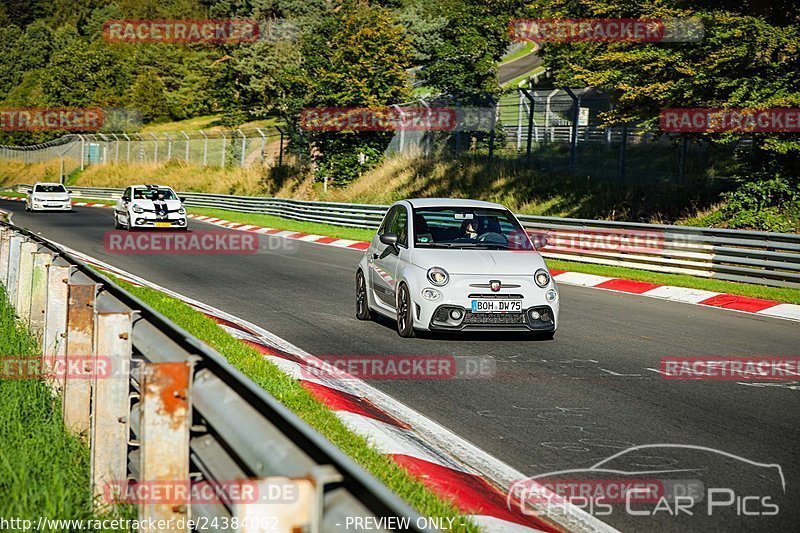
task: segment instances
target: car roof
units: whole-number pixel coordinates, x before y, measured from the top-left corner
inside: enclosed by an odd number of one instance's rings
[[[402,201],[408,203],[413,207],[417,208],[434,207],[476,207],[502,209],[508,209],[500,204],[478,200],[446,198],[415,198]]]
[[[60,183],[48,182],[36,182],[34,186],[40,186],[38,185],[49,186],[62,186],[64,185]]]
[[[167,189],[174,190],[169,186],[165,185],[149,184],[141,184],[137,185],[131,185],[130,187],[133,189],[151,189],[155,188],[162,189]]]

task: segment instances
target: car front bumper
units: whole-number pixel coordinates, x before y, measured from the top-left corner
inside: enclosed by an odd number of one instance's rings
[[[494,292],[483,286],[488,286],[487,279],[463,276],[451,276],[450,282],[444,287],[435,287],[429,284],[423,285],[412,297],[415,307],[415,327],[426,330],[437,331],[515,331],[552,332],[556,330],[558,322],[560,295],[552,278],[547,287],[541,288],[535,284],[532,276],[497,276],[502,286],[501,290]],[[472,311],[472,300],[479,300],[494,299],[517,300],[521,302],[521,312],[490,313]],[[434,288],[441,296],[432,301],[423,297],[422,290]]]
[[[48,201],[44,202],[40,201],[35,201],[31,203],[31,209],[38,211],[71,211],[73,207],[71,201],[64,202],[60,201]]]
[[[139,214],[135,213],[131,213],[132,228],[141,229],[145,229],[149,228],[154,229],[186,229],[188,224],[186,215],[171,215],[165,219],[158,219],[153,215],[149,213],[145,213]]]

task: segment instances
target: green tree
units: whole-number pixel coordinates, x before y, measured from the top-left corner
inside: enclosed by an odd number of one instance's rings
[[[541,53],[546,63],[554,70],[557,84],[594,86],[611,91],[615,101],[615,109],[604,116],[607,123],[640,122],[657,130],[659,110],[672,107],[749,108],[798,107],[800,99],[800,4],[786,0],[772,2],[746,1],[735,4],[718,0],[687,0],[680,2],[635,2],[631,0],[536,0],[530,8],[530,16],[570,18],[590,17],[695,18],[704,26],[704,37],[697,42],[667,43],[546,43]],[[793,177],[800,175],[800,143],[795,136],[776,134],[751,134],[756,146],[741,172],[741,176],[770,178],[777,174]],[[714,143],[725,143],[741,137],[736,134],[704,134],[693,136]]]
[[[166,100],[165,88],[164,84],[158,75],[154,72],[142,72],[136,79],[130,90],[129,99],[131,106],[140,113],[144,122],[157,122],[165,120],[169,117],[169,107]]]

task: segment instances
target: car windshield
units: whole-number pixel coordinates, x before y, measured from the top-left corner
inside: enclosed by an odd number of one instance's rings
[[[524,230],[509,211],[502,209],[462,207],[430,207],[414,209],[414,230],[415,246],[419,247],[475,249],[489,248],[500,249],[533,249]]]
[[[177,198],[174,192],[168,188],[154,188],[150,189],[134,189],[134,199],[143,199],[156,201],[163,200],[176,200]]]
[[[66,193],[67,191],[63,185],[37,185],[34,192],[45,193]]]

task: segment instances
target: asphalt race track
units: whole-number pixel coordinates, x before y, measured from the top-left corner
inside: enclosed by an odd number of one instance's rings
[[[626,513],[623,505],[601,519],[624,531],[676,531],[797,530],[800,504],[800,381],[740,384],[734,381],[676,381],[663,379],[657,371],[664,356],[800,356],[800,323],[593,289],[561,286],[561,324],[554,340],[540,341],[505,334],[401,339],[390,323],[360,322],[354,316],[354,272],[361,253],[270,237],[271,251],[256,255],[161,256],[108,254],[103,248],[103,234],[113,229],[112,210],[78,207],[75,213],[27,214],[21,203],[0,200],[0,208],[14,212],[15,223],[130,272],[258,324],[307,351],[320,355],[431,355],[492,356],[498,371],[492,379],[464,379],[373,382],[376,386],[529,476],[564,469],[584,468],[635,445],[664,443],[708,447],[755,462],[781,465],[787,487],[784,495],[775,470],[697,450],[652,450],[629,453],[615,460],[615,465],[648,472],[657,468],[679,470],[683,479],[700,480],[705,487],[731,488],[732,504],[716,506],[710,518],[704,503],[690,516],[673,517],[665,510],[654,518]],[[780,504],[777,516],[741,517],[746,512],[768,511],[763,495]],[[193,230],[219,228],[190,220]],[[759,499],[737,507],[744,497],[754,495]]]

